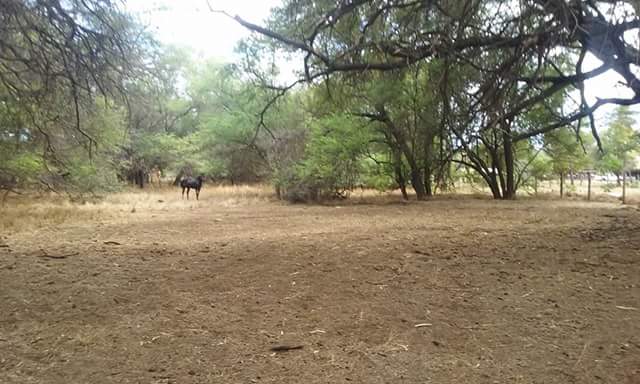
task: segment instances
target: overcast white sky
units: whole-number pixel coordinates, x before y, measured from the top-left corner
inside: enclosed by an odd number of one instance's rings
[[[247,30],[229,18],[221,14],[213,13],[209,10],[206,0],[128,0],[127,8],[138,15],[156,34],[159,40],[165,43],[191,47],[198,55],[220,59],[224,61],[233,61],[237,59],[234,54],[234,48],[239,40],[249,34]],[[282,0],[209,0],[212,8],[226,11],[232,15],[239,15],[249,21],[260,24],[269,14],[271,8],[280,4]],[[589,101],[594,102],[596,96],[601,98],[610,97],[629,97],[629,92],[622,87],[616,85],[621,79],[618,75],[612,74],[587,82],[586,87]],[[588,70],[598,65],[597,59],[587,58],[584,69]],[[295,67],[295,63],[283,62],[281,72],[291,72]],[[607,110],[603,110],[598,115],[599,119],[603,117]]]
[[[192,47],[196,52],[207,57],[214,57],[230,61],[234,59],[233,51],[236,44],[241,38],[248,36],[248,31],[236,22],[221,14],[212,13],[209,9],[206,0],[128,0],[127,8],[140,16],[143,21],[148,24],[162,42]],[[232,15],[239,15],[249,21],[260,24],[269,14],[271,8],[280,4],[282,0],[208,0],[212,8],[226,11]]]

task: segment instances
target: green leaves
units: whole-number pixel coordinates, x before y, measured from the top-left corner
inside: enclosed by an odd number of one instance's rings
[[[593,138],[588,134],[581,134],[579,139],[574,131],[570,127],[555,130],[544,135],[543,142],[545,152],[551,158],[554,173],[565,173],[569,171],[578,171],[592,167],[594,150],[595,151]]]
[[[603,153],[598,160],[598,167],[605,172],[611,172],[619,175],[625,168],[629,168],[632,164],[640,149],[640,135],[632,128],[635,122],[631,111],[626,106],[620,106],[615,111],[611,117],[608,129],[602,136]]]
[[[345,114],[335,113],[309,122],[311,129],[310,137],[306,147],[305,156],[296,169],[296,177],[297,183],[313,187],[322,195],[329,196],[351,190],[356,185],[363,182],[363,177],[366,170],[366,156],[374,135],[370,127],[361,119]]]

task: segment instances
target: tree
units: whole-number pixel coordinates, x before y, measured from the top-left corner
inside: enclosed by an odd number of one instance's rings
[[[300,183],[293,188],[307,188],[310,192],[307,198],[314,199],[325,197],[343,197],[357,185],[362,183],[365,170],[363,161],[366,156],[369,145],[374,134],[364,121],[353,116],[337,113],[312,121],[310,138],[307,144],[305,156],[299,164],[293,184]]]
[[[603,146],[603,152],[598,160],[598,165],[599,169],[605,172],[610,172],[616,175],[618,184],[620,184],[620,178],[626,167],[636,154],[640,148],[640,138],[639,133],[632,128],[635,122],[631,111],[626,107],[618,107],[611,118],[608,129],[604,134],[602,142]]]
[[[517,103],[499,117],[505,121],[569,86],[582,89],[584,80],[598,76],[612,68],[625,79],[625,84],[635,95],[629,99],[601,99],[589,107],[584,100],[579,110],[560,119],[557,123],[518,135],[530,136],[545,132],[587,116],[603,105],[612,103],[626,105],[640,103],[640,84],[630,68],[640,54],[625,38],[625,32],[638,27],[638,6],[631,0],[599,0],[580,2],[567,0],[493,1],[476,1],[470,0],[455,2],[443,0],[390,3],[382,0],[333,1],[289,0],[275,10],[266,28],[250,23],[238,16],[232,17],[240,24],[253,31],[275,40],[287,49],[302,52],[305,56],[304,73],[306,80],[313,80],[339,72],[388,71],[407,67],[433,58],[458,57],[473,64],[487,74],[495,73],[496,67],[483,65],[486,53],[504,52],[503,59],[498,62],[502,71],[518,78],[520,82],[540,91]],[[565,73],[558,61],[556,48],[566,49],[575,46],[571,51],[576,54],[572,75]],[[585,73],[581,71],[585,53],[592,53],[603,62],[603,66]],[[518,57],[536,60],[538,69],[533,75],[521,72],[522,62]],[[622,9],[624,12],[605,12],[613,8]],[[545,74],[548,68],[554,75]],[[488,94],[496,90],[487,88]],[[520,55],[510,55],[510,51]]]
[[[596,0],[587,2],[563,0],[497,1],[445,1],[390,2],[381,0],[330,1],[290,0],[274,11],[266,27],[250,23],[238,16],[233,18],[243,26],[273,41],[284,50],[303,53],[304,61],[299,82],[315,83],[344,76],[357,77],[366,72],[393,72],[414,67],[419,63],[441,62],[446,69],[441,72],[441,79],[459,77],[466,80],[456,87],[444,86],[442,110],[454,140],[465,157],[456,159],[475,169],[487,182],[496,198],[515,197],[516,181],[514,150],[516,143],[588,118],[594,135],[598,139],[592,112],[607,104],[632,105],[640,102],[640,83],[630,68],[640,55],[632,43],[625,41],[625,32],[636,28],[640,22],[637,9],[631,1]],[[625,79],[625,86],[634,94],[629,98],[600,99],[590,105],[584,96],[584,81],[600,75],[611,68]],[[553,117],[543,125],[520,124],[522,116],[542,106]],[[554,107],[558,96],[562,97],[572,90],[579,92],[581,97],[573,110],[565,111]],[[586,53],[592,53],[604,63],[588,73],[581,70]],[[449,111],[457,115],[455,119],[447,117]],[[607,12],[616,7],[624,12]],[[486,160],[475,154],[486,153]],[[291,85],[278,88],[286,91]],[[439,84],[450,84],[442,79]]]
[[[120,9],[119,4],[110,0],[30,1],[6,0],[0,2],[0,95],[0,118],[9,123],[1,128],[0,145],[5,146],[10,142],[15,142],[15,150],[8,152],[8,163],[30,165],[9,170],[7,166],[2,172],[21,186],[28,186],[36,182],[50,189],[54,184],[82,186],[93,186],[92,182],[81,182],[73,178],[83,175],[90,178],[99,173],[99,157],[111,150],[112,143],[109,138],[102,149],[100,141],[121,128],[119,105],[125,103],[126,85],[146,71],[143,59],[151,55],[154,43],[138,24]],[[78,167],[80,163],[88,163],[87,167]]]

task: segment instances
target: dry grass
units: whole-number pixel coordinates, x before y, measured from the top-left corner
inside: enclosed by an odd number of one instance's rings
[[[79,224],[125,217],[129,220],[143,219],[148,213],[186,211],[213,204],[226,208],[258,204],[275,199],[274,191],[270,185],[249,185],[227,186],[205,185],[201,193],[200,200],[196,200],[192,190],[190,200],[183,199],[179,188],[172,187],[154,188],[142,190],[130,188],[91,202],[79,203],[69,202],[64,195],[39,195],[11,196],[4,207],[0,207],[0,233],[18,232],[63,225],[69,223]],[[349,199],[328,202],[329,205],[380,204],[401,202],[400,191],[384,192],[357,189],[350,194]],[[489,191],[461,185],[454,193],[437,196],[437,200],[464,199],[491,199]],[[524,191],[520,191],[521,198],[541,200],[554,200],[558,198],[557,193],[558,186],[553,183],[544,182],[537,196],[530,196]],[[617,202],[622,191],[616,189],[605,193],[599,183],[594,183],[592,201]],[[567,199],[574,200],[586,199],[586,186],[576,182],[576,189],[568,194]],[[628,204],[637,204],[640,200],[640,188],[628,188]]]
[[[111,215],[111,213],[103,210],[92,205],[81,205],[69,202],[41,201],[37,201],[22,199],[19,204],[9,204],[3,208],[0,208],[0,233],[15,232],[27,230],[36,230],[42,228],[59,225],[71,221],[76,222],[91,221]]]
[[[0,383],[249,383],[474,383],[639,383],[640,352],[640,265],[638,261],[640,212],[616,204],[569,200],[491,201],[455,194],[424,203],[359,205],[356,193],[340,207],[292,205],[270,201],[270,191],[207,187],[200,201],[182,201],[178,190],[123,192],[73,210],[122,210],[106,214],[122,215],[95,223],[73,223],[7,236],[0,250]],[[283,345],[304,345],[303,349],[275,353],[270,348]]]
[[[239,186],[207,186],[201,191],[200,200],[195,200],[195,194],[192,190],[189,201],[182,198],[180,189],[171,187],[141,190],[131,189],[108,195],[104,198],[89,202],[81,203],[71,202],[63,196],[55,195],[33,195],[11,196],[4,207],[0,207],[0,233],[18,232],[62,225],[66,223],[79,223],[100,221],[128,215],[130,219],[150,213],[160,211],[173,211],[190,210],[203,205],[215,204],[227,207],[247,205],[263,202],[275,198],[272,189],[265,185],[243,185]]]

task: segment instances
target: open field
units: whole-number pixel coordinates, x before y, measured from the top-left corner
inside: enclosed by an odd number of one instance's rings
[[[204,189],[200,201],[182,201],[177,190],[116,194],[97,204],[73,205],[62,202],[14,202],[0,213],[0,383],[599,383],[640,384],[640,210],[608,202],[528,200],[496,202],[488,199],[453,198],[403,204],[395,198],[367,196],[328,206],[290,205],[273,201],[268,190],[256,188]],[[273,352],[272,348],[283,346],[302,348]]]

